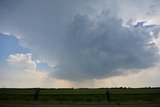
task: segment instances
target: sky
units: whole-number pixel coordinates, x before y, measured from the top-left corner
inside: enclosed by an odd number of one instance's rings
[[[160,0],[81,0],[13,0],[0,0],[0,87],[27,88],[37,87],[50,88],[94,88],[117,87],[160,87],[160,19]]]

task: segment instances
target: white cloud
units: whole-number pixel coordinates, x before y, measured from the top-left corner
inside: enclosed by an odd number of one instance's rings
[[[18,54],[18,53],[14,55],[10,55],[7,60],[10,64],[16,67],[21,68],[21,67],[26,69],[27,70],[36,70],[36,63],[37,62],[33,61],[32,56],[30,53],[24,54],[20,53],[22,54]]]
[[[25,54],[20,53],[22,54],[20,54],[16,53],[18,54],[10,55],[7,60],[13,67],[17,67],[16,68],[12,68],[12,72],[11,70],[10,73],[11,74],[13,75],[5,75],[8,77],[8,80],[3,79],[6,81],[7,81],[9,82],[5,82],[5,86],[6,85],[9,87],[38,87],[38,86],[40,87],[44,80],[48,79],[48,71],[38,71],[37,69],[37,65],[35,60],[33,60],[32,56],[33,55],[29,53]],[[17,83],[19,84],[16,84]]]
[[[36,60],[36,63],[41,63],[41,61],[40,60]]]
[[[10,35],[10,33],[6,32],[0,32],[4,35]]]

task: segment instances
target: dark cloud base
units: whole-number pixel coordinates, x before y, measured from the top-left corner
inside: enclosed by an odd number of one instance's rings
[[[64,46],[65,46],[65,54],[67,54],[67,57],[64,57],[62,53],[59,67],[55,69],[54,76],[56,73],[56,77],[69,80],[74,80],[74,81],[78,80],[92,79],[108,77],[113,76],[126,74],[124,70],[139,69],[145,69],[153,66],[157,61],[159,56],[158,51],[154,44],[149,44],[151,37],[147,31],[142,28],[140,29],[124,27],[122,25],[122,20],[118,19],[115,17],[110,17],[107,13],[103,12],[94,18],[96,19],[91,19],[86,15],[78,15],[74,17],[74,20],[70,26],[66,39]]]

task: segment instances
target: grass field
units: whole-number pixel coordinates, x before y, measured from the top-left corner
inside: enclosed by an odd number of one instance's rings
[[[40,89],[40,95],[37,102],[39,104],[133,104],[160,103],[160,88],[128,88],[130,89],[122,88],[111,88],[113,89]],[[6,104],[4,103],[11,104],[30,104],[32,103],[33,95],[35,91],[34,89],[11,89],[4,88],[0,89],[0,103]],[[111,95],[111,99],[112,100],[108,101],[105,94],[106,90],[110,90],[109,91]]]

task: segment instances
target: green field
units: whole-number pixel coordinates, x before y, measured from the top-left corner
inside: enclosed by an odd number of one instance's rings
[[[106,89],[102,88],[104,89],[40,89],[40,95],[37,102],[39,104],[133,104],[160,103],[160,88],[128,88],[130,89],[122,88],[116,88]],[[34,89],[11,89],[1,88],[0,91],[0,103],[19,104],[32,104],[33,95],[35,91]],[[111,99],[109,102],[107,99],[105,93],[108,89],[111,95]]]

